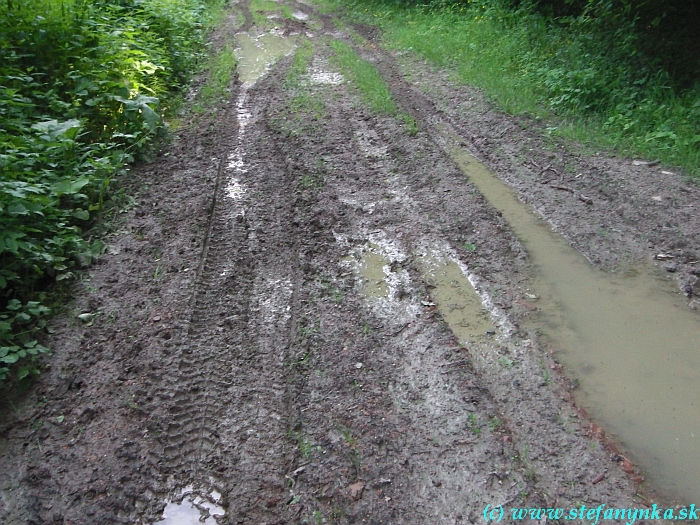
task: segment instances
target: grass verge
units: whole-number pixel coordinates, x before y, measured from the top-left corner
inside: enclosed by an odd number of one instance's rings
[[[344,42],[337,40],[333,40],[329,43],[335,54],[335,61],[348,80],[356,87],[362,100],[369,107],[372,112],[397,117],[402,124],[405,131],[410,135],[415,135],[418,131],[417,121],[411,116],[399,110],[392,97],[388,86],[375,66],[363,60],[354,50],[351,46]]]
[[[512,114],[526,114],[547,119],[549,132],[597,149],[613,149],[622,154],[652,159],[680,167],[693,176],[700,177],[700,86],[683,89],[675,88],[663,68],[638,52],[639,38],[631,27],[620,26],[613,34],[594,16],[581,17],[564,26],[531,12],[509,9],[499,0],[448,2],[420,6],[396,0],[357,0],[346,2],[335,0],[318,0],[327,8],[334,6],[351,20],[379,26],[383,31],[384,44],[391,48],[411,51],[440,67],[453,71],[458,80],[480,88],[503,109]]]
[[[376,68],[360,58],[350,45],[338,40],[331,40],[330,45],[335,54],[335,61],[348,80],[356,87],[364,103],[375,113],[381,113],[392,116],[396,115],[398,110],[396,105],[391,96],[388,86]]]
[[[237,65],[237,61],[232,44],[226,44],[222,50],[215,56],[210,59],[207,68],[208,72],[206,82],[199,92],[196,103],[193,108],[195,112],[201,112],[208,108],[215,106],[230,95],[231,89],[231,81]]]

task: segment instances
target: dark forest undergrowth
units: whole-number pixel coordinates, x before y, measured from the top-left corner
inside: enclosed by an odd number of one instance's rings
[[[326,5],[342,9],[355,20],[380,26],[386,45],[396,49],[410,50],[438,65],[452,69],[460,81],[479,87],[506,111],[515,114],[527,114],[546,121],[545,131],[599,149],[612,150],[624,155],[635,156],[677,167],[694,177],[700,176],[700,73],[698,43],[693,27],[698,14],[698,6],[690,2],[658,2],[617,0],[575,1],[464,0],[424,2],[409,2],[394,0],[326,0]]]
[[[100,241],[91,239],[88,233],[97,215],[115,203],[111,183],[130,163],[144,155],[164,130],[162,118],[205,56],[205,36],[224,4],[218,0],[121,0],[114,2],[79,0],[10,0],[0,5],[0,384],[12,371],[17,381],[37,373],[36,356],[49,350],[37,342],[53,303],[61,304],[56,285],[76,278],[76,271],[90,263],[105,248]]]

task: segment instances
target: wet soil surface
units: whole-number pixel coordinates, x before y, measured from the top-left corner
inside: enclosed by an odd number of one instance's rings
[[[69,313],[56,319],[45,343],[54,349],[39,380],[26,393],[4,392],[0,418],[0,522],[8,524],[141,524],[162,523],[478,523],[486,506],[639,507],[639,472],[573,402],[571,381],[526,321],[533,307],[527,292],[529,256],[506,222],[465,177],[431,131],[437,121],[447,121],[466,144],[591,261],[605,268],[663,253],[691,304],[697,291],[698,189],[667,168],[600,156],[586,156],[544,138],[535,126],[492,110],[479,93],[452,84],[446,76],[406,56],[392,56],[370,40],[354,38],[308,4],[287,3],[296,17],[272,19],[277,34],[312,46],[309,73],[296,83],[290,81],[292,56],[280,59],[257,83],[236,81],[228,102],[189,119],[154,162],[134,167],[119,184],[134,201],[113,217],[108,250],[77,284]],[[402,119],[372,114],[334,66],[329,39],[345,40],[382,72],[402,110],[416,117],[420,130],[413,134]],[[255,27],[247,5],[236,6],[244,26],[224,25],[216,38],[244,31],[255,38],[268,30]],[[76,318],[82,313],[96,314],[89,325]]]

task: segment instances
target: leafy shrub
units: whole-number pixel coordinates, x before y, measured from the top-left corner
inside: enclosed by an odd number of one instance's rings
[[[31,338],[42,325],[48,310],[35,299],[48,284],[73,277],[73,269],[87,265],[101,251],[100,243],[87,243],[82,234],[108,198],[111,180],[150,144],[161,127],[161,100],[183,85],[202,54],[207,15],[212,5],[205,0],[120,0],[116,2],[77,0],[10,0],[0,5],[0,344],[0,382],[9,373],[8,366],[17,363],[20,378],[31,372],[35,354],[46,350]]]

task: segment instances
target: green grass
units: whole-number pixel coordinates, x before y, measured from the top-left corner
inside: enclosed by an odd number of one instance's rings
[[[399,110],[392,98],[388,87],[378,70],[371,64],[360,58],[350,45],[338,40],[331,40],[330,45],[334,52],[334,60],[346,77],[358,90],[360,97],[372,112],[395,116]]]
[[[285,88],[289,90],[295,90],[303,87],[303,78],[307,73],[314,54],[314,50],[313,45],[307,40],[303,40],[298,46],[293,58],[292,63],[289,68],[285,77]]]
[[[351,46],[344,42],[337,40],[331,40],[330,45],[335,52],[334,60],[349,81],[358,91],[361,99],[369,107],[372,112],[397,117],[403,128],[410,135],[416,135],[420,129],[415,118],[399,110],[392,97],[388,86],[376,67],[362,59]],[[357,39],[362,39],[357,34]],[[361,44],[365,40],[359,40]]]
[[[394,0],[358,0],[347,2],[336,0],[319,0],[327,10],[333,6],[351,20],[377,25],[382,29],[382,41],[388,48],[408,50],[442,68],[449,69],[458,81],[481,88],[491,100],[508,113],[546,119],[548,132],[596,149],[612,149],[625,155],[653,159],[683,168],[692,175],[700,176],[700,87],[684,90],[673,89],[668,76],[659,67],[637,52],[639,42],[630,26],[622,26],[612,38],[601,23],[597,27],[595,18],[582,18],[564,26],[549,23],[541,16],[523,11],[515,12],[506,9],[499,0],[488,0],[427,7]],[[356,61],[344,48],[340,51],[347,68],[357,68]],[[377,107],[383,103],[383,95],[364,94]],[[362,93],[371,93],[375,88],[360,81],[358,87]]]
[[[323,96],[313,90],[306,76],[314,54],[314,48],[310,41],[304,39],[299,42],[291,63],[285,76],[284,87],[288,97],[288,101],[281,113],[272,120],[280,131],[290,136],[298,136],[319,131],[317,121],[325,115],[326,109]],[[312,183],[310,178],[316,175],[304,175],[301,182],[303,187],[308,188],[322,185],[322,177],[315,177]]]
[[[208,67],[208,76],[205,84],[200,91],[198,99],[198,104],[205,108],[215,105],[229,96],[230,92],[232,77],[237,64],[237,60],[234,53],[232,45],[227,44],[218,54],[210,59]]]
[[[285,19],[293,19],[291,10],[288,6],[279,4],[271,0],[251,0],[250,5],[250,11],[255,25],[261,27],[274,27],[275,24],[273,20],[268,19],[268,15],[274,13],[280,14]]]

